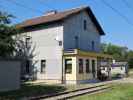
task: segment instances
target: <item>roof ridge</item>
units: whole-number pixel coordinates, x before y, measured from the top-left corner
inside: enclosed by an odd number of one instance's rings
[[[60,12],[65,12],[78,9],[83,9],[89,7],[86,5],[82,5],[77,7],[66,9]]]
[[[29,27],[41,24],[45,24],[48,23],[46,24],[50,23],[63,20],[66,18],[67,18],[72,15],[77,14],[77,13],[82,11],[85,10],[88,12],[89,16],[92,21],[96,26],[96,27],[101,35],[104,35],[105,34],[102,28],[98,22],[96,18],[91,10],[92,9],[88,6],[82,6],[74,8],[73,8],[66,10],[65,10],[62,12],[57,13],[52,15],[45,16],[41,16],[30,19],[27,20],[22,22],[23,23],[18,24],[18,27],[23,28]]]
[[[62,11],[58,11],[58,9],[56,14],[64,13],[67,12],[78,9],[83,9],[89,7],[86,5],[82,5],[78,7],[70,8]],[[27,19],[21,22],[29,21],[27,20],[31,20],[45,16],[51,16],[49,15],[45,15],[44,13],[44,15],[32,17],[31,19]]]

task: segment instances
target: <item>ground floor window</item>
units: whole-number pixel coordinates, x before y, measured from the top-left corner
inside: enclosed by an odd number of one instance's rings
[[[41,60],[41,73],[45,73],[46,71],[46,60]]]
[[[65,59],[65,73],[67,74],[71,74],[72,72],[72,59]]]
[[[95,60],[92,60],[92,69],[93,77],[95,77],[96,70],[95,67]]]
[[[83,59],[79,59],[79,73],[83,73]]]
[[[30,71],[30,61],[28,60],[26,60],[26,73],[29,73]]]
[[[95,60],[92,60],[92,72],[95,72]]]
[[[86,59],[86,73],[89,73],[90,71],[89,66],[90,68],[90,60],[88,59]]]

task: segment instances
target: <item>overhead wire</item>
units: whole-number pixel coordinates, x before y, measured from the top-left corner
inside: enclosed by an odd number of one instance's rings
[[[107,2],[105,0],[101,0],[103,4],[107,6],[109,8],[113,10],[111,11],[113,11],[117,14],[130,25],[133,27],[133,25],[132,21],[129,20],[125,15],[120,12],[115,8]]]

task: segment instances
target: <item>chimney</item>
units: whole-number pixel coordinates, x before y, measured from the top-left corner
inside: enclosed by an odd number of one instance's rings
[[[52,15],[57,13],[57,10],[49,10],[51,11],[47,11],[44,15],[45,16]]]

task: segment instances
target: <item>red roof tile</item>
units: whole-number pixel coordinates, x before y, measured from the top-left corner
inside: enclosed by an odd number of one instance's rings
[[[94,15],[89,7],[79,7],[81,8],[77,8],[69,10],[62,12],[58,12],[54,14],[46,15],[39,17],[33,18],[25,21],[17,25],[17,27],[22,28],[24,28],[37,25],[41,24],[45,24],[48,23],[62,20],[72,15],[80,12],[84,10],[86,10],[88,13],[92,21],[96,26],[96,27],[98,30],[100,34],[100,35],[104,35],[105,34],[101,27],[96,19]]]

